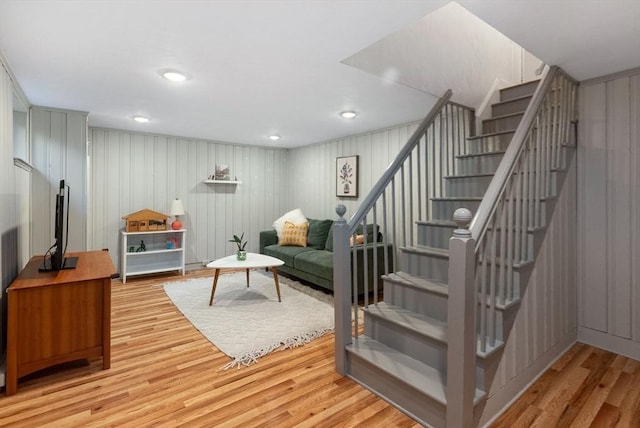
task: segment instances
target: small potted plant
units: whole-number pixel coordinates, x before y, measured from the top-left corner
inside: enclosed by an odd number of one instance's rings
[[[232,239],[227,242],[231,242],[236,244],[238,249],[236,255],[237,256],[237,260],[242,261],[246,260],[247,254],[246,250],[245,250],[247,243],[247,241],[243,241],[244,236],[244,232],[239,238],[237,235],[233,235],[233,239]]]

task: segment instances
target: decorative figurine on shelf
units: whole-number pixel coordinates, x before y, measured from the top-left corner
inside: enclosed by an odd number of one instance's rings
[[[242,234],[239,238],[237,235],[233,235],[233,239],[232,239],[227,242],[231,242],[236,244],[238,249],[236,254],[237,258],[237,260],[242,261],[246,260],[247,254],[246,250],[245,249],[248,242],[249,241],[243,241],[244,233],[242,233]]]
[[[146,247],[143,240],[141,240],[140,245],[136,250],[136,252],[144,252],[146,251]]]

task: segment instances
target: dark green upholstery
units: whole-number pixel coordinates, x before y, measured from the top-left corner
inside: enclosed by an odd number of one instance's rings
[[[333,221],[308,219],[309,223],[308,247],[282,246],[277,245],[278,239],[274,230],[260,232],[260,253],[281,259],[286,263],[279,267],[279,271],[312,283],[333,292]],[[358,294],[362,294],[364,290],[364,254],[367,254],[367,271],[368,283],[374,283],[374,258],[377,259],[377,266],[378,288],[382,289],[382,281],[380,277],[384,272],[385,251],[389,262],[389,272],[393,271],[392,261],[393,257],[393,248],[391,244],[385,247],[382,241],[382,235],[378,230],[377,242],[373,243],[374,225],[367,225],[367,247],[365,252],[364,245],[355,245],[355,249],[359,274],[358,281]],[[362,234],[362,226],[358,227],[356,234]],[[351,256],[351,265],[353,265],[353,250]]]

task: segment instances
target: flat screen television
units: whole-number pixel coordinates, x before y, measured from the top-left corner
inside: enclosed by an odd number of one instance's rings
[[[65,269],[75,269],[78,257],[64,257],[66,250],[66,244],[68,240],[69,206],[69,198],[70,190],[68,185],[65,185],[64,178],[60,183],[59,191],[56,197],[56,204],[54,234],[54,243],[49,249],[45,255],[43,265],[40,271],[57,271]]]

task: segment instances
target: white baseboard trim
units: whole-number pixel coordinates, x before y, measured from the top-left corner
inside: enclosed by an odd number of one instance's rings
[[[575,331],[566,336],[559,342],[548,350],[531,365],[505,385],[487,400],[479,426],[488,427],[510,406],[549,368],[576,343]]]
[[[640,342],[636,342],[629,339],[617,337],[603,332],[580,326],[578,329],[578,341],[587,344],[637,360],[640,360]]]

